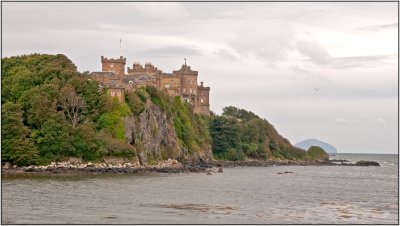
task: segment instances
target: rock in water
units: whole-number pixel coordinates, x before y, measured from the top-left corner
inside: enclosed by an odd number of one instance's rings
[[[357,164],[355,165],[360,166],[379,166],[381,165],[377,162],[373,161],[366,161],[362,160],[355,163]]]

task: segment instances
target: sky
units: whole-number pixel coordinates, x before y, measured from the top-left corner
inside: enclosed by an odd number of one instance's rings
[[[77,2],[2,2],[2,57],[35,53],[64,54],[74,62],[80,71],[101,71],[100,56],[116,58],[122,55],[127,58],[127,66],[132,67],[133,62],[150,62],[165,72],[179,69],[186,59],[192,69],[199,71],[198,80],[211,87],[210,96],[211,111],[221,115],[223,107],[231,105],[251,111],[272,123],[281,135],[289,139],[292,144],[311,138],[319,139],[336,147],[340,153],[398,153],[398,2],[224,2],[166,2],[162,3],[150,2],[89,3]]]

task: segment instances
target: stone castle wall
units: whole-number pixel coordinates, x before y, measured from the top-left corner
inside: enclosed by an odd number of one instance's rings
[[[123,101],[124,94],[125,90],[132,90],[139,87],[149,85],[165,91],[172,96],[180,96],[183,100],[192,104],[194,108],[194,112],[197,113],[209,115],[210,113],[209,95],[210,87],[204,87],[202,82],[198,86],[198,72],[191,69],[186,63],[178,70],[171,73],[164,73],[156,67],[150,63],[146,63],[144,67],[138,63],[134,63],[132,68],[127,67],[127,74],[125,74],[125,70],[126,58],[121,57],[118,59],[109,59],[101,56],[102,72],[95,72],[91,73],[91,78],[100,82],[100,86],[108,89],[109,95],[118,97],[119,101]]]

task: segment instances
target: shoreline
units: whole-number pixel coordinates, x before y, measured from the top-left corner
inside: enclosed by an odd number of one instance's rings
[[[89,162],[88,164],[74,165],[58,164],[46,166],[11,167],[7,168],[3,167],[1,173],[2,176],[15,175],[45,175],[78,174],[126,174],[149,173],[205,173],[209,174],[214,173],[222,173],[222,168],[245,167],[262,167],[285,166],[380,166],[377,162],[369,161],[359,161],[355,163],[344,160],[307,161],[295,161],[291,160],[273,161],[250,160],[244,161],[212,160],[208,162],[203,161],[196,163],[186,164],[176,163],[167,165],[163,164],[159,165],[149,166],[117,165],[93,164]]]

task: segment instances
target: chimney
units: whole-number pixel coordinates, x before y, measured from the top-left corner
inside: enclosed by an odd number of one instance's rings
[[[203,82],[201,80],[201,87],[203,87]]]

